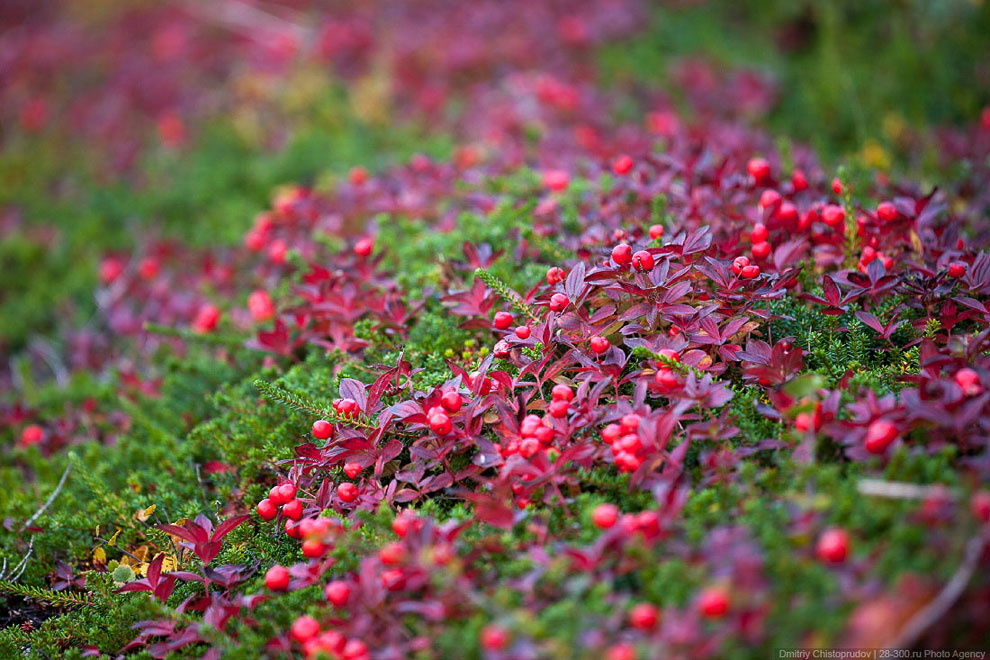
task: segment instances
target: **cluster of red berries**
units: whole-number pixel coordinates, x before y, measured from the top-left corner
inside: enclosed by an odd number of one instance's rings
[[[636,270],[643,272],[647,272],[653,269],[655,265],[655,261],[653,256],[648,250],[639,250],[634,253],[631,247],[625,243],[621,243],[613,248],[611,254],[612,261],[617,265],[621,267],[631,263]]]
[[[745,279],[753,279],[759,276],[761,270],[759,266],[754,264],[751,264],[749,258],[745,256],[739,256],[734,259],[732,263],[732,269],[733,273]]]
[[[307,658],[324,657],[338,658],[342,660],[369,660],[370,652],[366,644],[359,639],[353,638],[349,639],[339,632],[334,630],[321,631],[320,623],[313,617],[306,614],[297,618],[293,623],[290,629],[290,635],[294,641],[302,645],[304,654]]]
[[[272,487],[267,498],[262,499],[257,505],[257,512],[262,519],[268,521],[273,520],[278,514],[280,506],[282,514],[287,518],[287,532],[289,521],[299,521],[302,517],[304,508],[302,502],[296,498],[297,488],[293,483],[287,481]]]
[[[463,404],[463,398],[458,392],[451,390],[443,394],[440,400],[440,405],[431,407],[427,412],[428,422],[432,431],[438,435],[447,435],[452,432],[453,428],[449,415],[458,412]]]
[[[675,391],[681,387],[680,379],[677,373],[664,362],[659,362],[657,371],[654,378],[655,384],[661,394],[669,394]],[[657,353],[675,363],[679,363],[680,357],[679,353],[671,349],[662,349]]]
[[[524,418],[520,427],[521,440],[511,440],[504,446],[496,444],[496,448],[504,458],[517,454],[527,459],[531,458],[543,449],[550,447],[553,443],[555,432],[549,419],[531,413]],[[552,400],[548,408],[548,415],[553,418],[562,418],[567,415],[574,394],[570,387],[559,383],[552,389]]]
[[[603,441],[612,448],[615,464],[620,472],[632,472],[639,468],[643,460],[637,455],[643,446],[638,431],[641,419],[639,415],[630,412],[622,417],[619,424],[612,423],[607,425],[602,432]]]

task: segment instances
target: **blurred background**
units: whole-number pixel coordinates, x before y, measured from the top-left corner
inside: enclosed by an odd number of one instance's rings
[[[780,144],[809,143],[828,165],[850,164],[937,181],[954,127],[973,124],[990,101],[990,4],[976,0],[720,0],[698,1],[593,0],[580,5],[562,1],[339,0],[335,2],[218,0],[208,2],[7,0],[0,4],[0,331],[0,354],[8,357],[28,350],[34,336],[58,335],[62,326],[83,324],[94,312],[99,259],[114,252],[125,253],[152,239],[176,238],[187,246],[236,244],[279,185],[294,182],[327,186],[357,165],[374,171],[419,152],[446,158],[459,146],[492,140],[484,114],[476,112],[494,88],[510,85],[523,72],[538,72],[549,96],[567,106],[569,91],[585,84],[612,91],[611,108],[617,119],[637,122],[655,107],[669,108],[688,121],[699,112],[767,126]]]

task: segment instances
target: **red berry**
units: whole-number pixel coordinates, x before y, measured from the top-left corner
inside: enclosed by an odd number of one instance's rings
[[[655,605],[648,603],[639,603],[630,610],[629,617],[630,625],[635,628],[641,630],[650,630],[656,627],[660,617],[660,613],[658,609]]]
[[[316,420],[312,426],[312,433],[315,438],[320,439],[327,439],[332,437],[334,431],[333,426],[331,423],[325,420]]]
[[[615,505],[609,504],[601,504],[596,507],[592,514],[592,521],[599,529],[608,529],[614,526],[618,519],[619,511]]]
[[[639,427],[641,421],[641,417],[634,413],[630,413],[623,416],[620,421],[620,426],[623,431],[627,433],[636,431]]]
[[[565,280],[566,276],[565,272],[560,267],[551,267],[547,272],[546,278],[548,285],[552,286]]]
[[[355,245],[353,250],[355,255],[362,257],[368,257],[373,251],[374,244],[371,238],[361,238]]]
[[[753,244],[764,242],[768,239],[768,231],[766,227],[763,223],[756,223],[750,233],[750,239]]]
[[[441,398],[441,404],[444,409],[450,413],[455,413],[463,406],[463,400],[460,394],[455,391],[447,391]]]
[[[612,163],[612,169],[615,174],[620,175],[624,175],[629,173],[633,167],[634,164],[633,159],[629,156],[624,154],[615,158]]]
[[[654,380],[656,385],[660,388],[661,392],[670,392],[678,388],[680,384],[677,374],[667,368],[661,368],[656,372]]]
[[[509,313],[500,311],[495,314],[494,321],[494,327],[499,330],[507,330],[513,323],[513,316]]]
[[[529,338],[531,334],[531,329],[527,326],[517,326],[514,332],[518,339],[525,340]]]
[[[290,633],[293,639],[300,643],[304,643],[313,638],[320,632],[320,626],[316,619],[311,616],[305,615],[297,618],[291,626]]]
[[[878,205],[876,214],[879,219],[884,222],[889,222],[894,220],[898,217],[898,212],[894,204],[885,200]]]
[[[262,322],[270,319],[274,316],[275,312],[273,303],[268,293],[263,290],[256,290],[249,295],[248,300],[248,308],[254,322]]]
[[[839,195],[843,195],[845,188],[839,177],[834,177],[831,183],[831,187],[834,194]]]
[[[351,183],[357,186],[363,185],[367,181],[368,175],[367,171],[364,167],[356,166],[349,171],[349,179]]]
[[[590,341],[590,346],[592,351],[598,354],[606,352],[610,347],[610,343],[608,339],[600,336],[593,336]]]
[[[480,641],[481,645],[485,650],[492,651],[498,651],[503,649],[509,644],[509,633],[503,628],[493,624],[484,626],[480,633]]]
[[[845,212],[842,207],[834,204],[828,204],[822,210],[822,221],[828,225],[834,227],[842,223],[845,218]]]
[[[762,158],[753,158],[747,162],[747,171],[754,179],[757,184],[760,184],[766,181],[770,178],[771,170],[769,162]]]
[[[432,430],[439,435],[448,435],[452,430],[452,424],[448,416],[442,413],[438,413],[429,418],[429,424]]]
[[[787,225],[792,225],[798,221],[799,215],[797,207],[792,203],[787,201],[783,201],[778,210],[776,216],[781,222]]]
[[[21,433],[21,443],[26,446],[29,446],[41,443],[44,436],[44,431],[39,425],[31,424],[24,428]]]
[[[290,498],[283,498],[280,491],[277,485],[270,489],[268,498],[271,503],[276,506],[280,506],[286,503]]]
[[[605,443],[611,445],[623,434],[622,427],[615,423],[609,424],[602,430],[602,438]]]
[[[795,170],[792,175],[791,181],[793,187],[796,192],[802,191],[808,188],[808,182],[805,173],[801,170]]]
[[[847,557],[849,548],[849,535],[845,530],[837,528],[830,528],[823,532],[818,541],[816,550],[818,558],[823,562],[832,563],[843,563]]]
[[[741,274],[743,268],[747,267],[750,263],[748,257],[741,256],[734,259],[732,263],[732,271],[737,275]]]
[[[567,400],[556,400],[551,402],[548,407],[548,411],[551,417],[556,418],[562,418],[567,416],[570,404]]]
[[[871,423],[867,430],[865,441],[865,446],[868,452],[875,454],[881,454],[898,438],[898,431],[896,425],[890,421],[885,419],[878,419]]]
[[[103,260],[100,265],[99,270],[100,279],[107,285],[117,279],[124,271],[124,265],[122,261],[116,258],[108,257]]]
[[[326,551],[326,545],[317,539],[308,539],[303,542],[301,547],[303,555],[309,558],[317,558],[322,556]]]
[[[341,500],[345,502],[352,502],[358,498],[358,490],[354,483],[344,482],[339,485],[337,489],[337,493]]]
[[[757,277],[760,273],[760,267],[757,265],[748,265],[742,269],[740,274],[743,278],[748,279],[752,279]]]
[[[562,384],[558,384],[553,387],[551,392],[552,400],[572,401],[574,397],[574,392],[569,386]]]
[[[971,368],[965,367],[956,372],[955,377],[955,382],[963,391],[968,396],[975,396],[982,392],[982,384],[978,373]]]
[[[366,644],[360,640],[356,639],[351,639],[346,642],[342,651],[342,656],[343,660],[368,660],[369,654],[368,648]]]
[[[273,520],[277,514],[277,507],[272,503],[270,499],[266,498],[260,501],[257,506],[257,510],[258,514],[263,520],[268,521]]]
[[[265,579],[265,583],[267,588],[273,591],[282,591],[288,588],[290,577],[287,569],[280,565],[274,565],[266,572]]]
[[[753,258],[764,259],[771,254],[771,247],[769,243],[765,242],[754,243],[752,250]]]
[[[698,608],[702,615],[711,618],[717,618],[726,614],[729,608],[729,596],[727,591],[721,587],[709,587],[702,591],[698,600]]]
[[[219,322],[221,315],[220,309],[216,306],[210,303],[206,303],[200,307],[192,324],[192,329],[196,332],[201,334],[209,332],[215,329]]]
[[[570,178],[568,172],[561,170],[546,170],[542,176],[542,184],[548,189],[555,192],[559,192],[564,190],[568,187]]]
[[[635,455],[642,447],[642,444],[639,435],[635,433],[629,433],[622,436],[613,444],[613,451],[622,452]]]
[[[381,562],[385,565],[397,565],[402,563],[405,559],[406,554],[404,546],[400,543],[396,542],[392,542],[380,548],[378,555]]]
[[[405,514],[400,514],[393,519],[392,524],[392,529],[395,534],[401,538],[403,538],[407,535],[413,521],[412,516]]]
[[[632,258],[632,264],[637,270],[644,271],[652,270],[655,264],[654,257],[648,251],[642,250],[635,253]]]
[[[303,505],[301,501],[297,499],[293,499],[282,506],[282,513],[289,519],[297,521],[301,519],[303,512]]]
[[[613,645],[607,649],[604,660],[636,660],[636,652],[635,647],[631,644],[626,642],[622,642]]]
[[[966,264],[962,262],[953,262],[949,264],[948,271],[948,276],[952,278],[959,278],[963,276],[966,272],[967,268]]]
[[[269,258],[273,263],[280,264],[285,262],[288,250],[288,246],[284,240],[274,240],[269,246],[267,253]]]
[[[141,278],[147,280],[155,278],[159,271],[159,260],[153,257],[145,257],[139,264],[138,271]]]
[[[631,247],[627,243],[622,243],[613,247],[611,254],[612,259],[616,264],[621,266],[631,262],[633,252]]]
[[[768,189],[761,194],[759,202],[760,207],[764,209],[771,209],[781,202],[781,195],[776,190]]]
[[[298,522],[290,519],[286,519],[285,524],[285,529],[286,533],[290,538],[297,539],[301,539],[302,533],[301,524]]]
[[[560,293],[556,293],[551,296],[549,306],[552,311],[559,312],[565,309],[570,303],[570,299],[564,294]]]
[[[971,509],[973,513],[978,519],[984,523],[990,523],[990,491],[983,490],[973,493],[971,500]]]
[[[339,608],[344,606],[349,599],[351,590],[349,586],[344,581],[332,581],[325,586],[325,595],[328,601],[334,606]]]
[[[656,240],[663,236],[665,229],[663,225],[657,224],[653,224],[649,229],[649,235],[651,239]]]
[[[354,462],[347,462],[343,467],[343,471],[349,478],[353,479],[361,473],[363,469],[360,463]]]
[[[296,486],[290,482],[284,482],[278,485],[278,490],[281,501],[284,503],[288,502],[295,497],[297,490]]]

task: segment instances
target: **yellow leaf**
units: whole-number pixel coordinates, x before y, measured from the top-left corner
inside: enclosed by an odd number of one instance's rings
[[[113,535],[107,542],[107,545],[112,547],[116,545],[118,536],[121,532],[121,528],[117,528],[116,532]]]
[[[96,548],[93,552],[93,564],[105,564],[107,560],[105,551],[102,546]]]
[[[147,508],[136,512],[135,517],[139,522],[144,522],[153,514],[156,509],[156,505],[153,504]]]

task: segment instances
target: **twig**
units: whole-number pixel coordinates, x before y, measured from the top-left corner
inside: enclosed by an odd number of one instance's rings
[[[857,487],[860,494],[896,499],[924,499],[935,493],[947,496],[954,497],[952,491],[940,486],[928,486],[905,482],[899,482],[876,479],[861,479]]]
[[[23,531],[28,527],[40,516],[44,513],[61,491],[66,481],[72,466],[70,461],[66,467],[55,489],[44,503],[39,510],[34,513],[21,527],[19,531]]]
[[[984,549],[985,538],[982,534],[970,539],[966,546],[965,559],[939,594],[925,607],[916,613],[901,630],[897,637],[884,648],[890,649],[903,649],[912,648],[918,641],[926,630],[944,616],[950,608],[962,594],[974,573]]]

